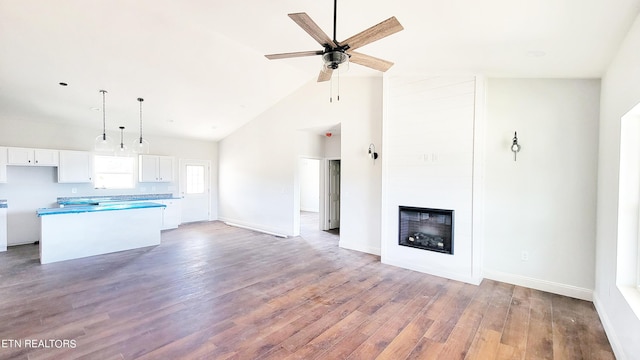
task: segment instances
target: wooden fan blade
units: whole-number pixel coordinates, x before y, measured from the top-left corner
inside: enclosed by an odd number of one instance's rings
[[[339,43],[340,46],[348,45],[348,52],[385,37],[391,35],[404,29],[397,19],[394,16],[361,32]]]
[[[323,50],[319,50],[317,51],[311,51],[293,52],[287,53],[273,54],[265,55],[266,58],[271,59],[281,59],[286,58],[303,57],[308,56],[321,55],[323,54]]]
[[[305,13],[293,13],[287,15],[317,41],[320,45],[324,46],[328,46],[332,49],[338,47],[331,38]]]
[[[394,65],[394,63],[386,60],[381,59],[368,55],[356,52],[350,52],[350,57],[349,61],[351,62],[384,72]]]
[[[320,82],[329,81],[331,78],[333,70],[331,69],[324,69],[322,70],[321,70],[318,77],[317,82]]]

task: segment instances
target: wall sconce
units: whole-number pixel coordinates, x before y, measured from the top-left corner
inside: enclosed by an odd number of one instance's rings
[[[369,146],[368,151],[369,156],[375,161],[378,157],[378,153],[375,150],[375,146],[372,142]]]
[[[517,153],[520,151],[521,147],[518,143],[517,132],[514,132],[514,136],[512,140],[511,150],[514,154],[514,161],[516,161]]]

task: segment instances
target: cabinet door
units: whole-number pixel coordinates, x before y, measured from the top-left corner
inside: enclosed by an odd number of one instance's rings
[[[173,172],[174,174],[174,167],[173,165],[174,161],[173,157],[159,156],[158,159],[158,175],[159,181],[164,182],[172,182],[174,177]]]
[[[59,150],[41,149],[34,149],[34,161],[35,165],[44,166],[58,166],[59,162]]]
[[[90,183],[92,180],[93,167],[92,166],[92,157],[91,153],[82,151],[71,151],[61,150],[59,153],[58,183]]]
[[[181,222],[181,204],[179,199],[167,199],[169,200],[156,201],[164,204],[167,206],[163,210],[163,221],[162,230],[173,229],[178,228]]]
[[[159,182],[158,163],[158,156],[154,155],[139,155],[139,182]]]
[[[8,159],[7,163],[10,165],[32,165],[34,161],[33,155],[34,155],[33,149],[23,148],[8,148]]]

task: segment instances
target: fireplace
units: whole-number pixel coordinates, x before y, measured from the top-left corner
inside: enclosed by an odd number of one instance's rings
[[[399,206],[399,245],[448,254],[453,254],[453,233],[454,211],[450,210]]]

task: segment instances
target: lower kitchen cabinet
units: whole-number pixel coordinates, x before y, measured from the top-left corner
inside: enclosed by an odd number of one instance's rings
[[[174,229],[178,227],[181,223],[181,199],[166,199],[164,200],[155,200],[152,202],[157,202],[166,205],[166,206],[163,210],[162,230]]]

